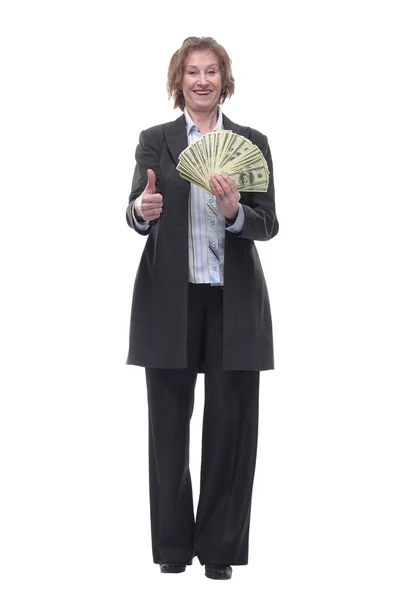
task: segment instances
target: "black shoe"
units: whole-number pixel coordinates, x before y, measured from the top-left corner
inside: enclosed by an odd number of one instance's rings
[[[205,564],[205,573],[206,577],[213,579],[221,579],[223,580],[230,579],[232,575],[232,570],[231,566],[227,565],[209,564]]]
[[[184,572],[186,568],[186,564],[180,563],[162,563],[164,564],[160,564],[160,569],[162,573],[179,573]]]

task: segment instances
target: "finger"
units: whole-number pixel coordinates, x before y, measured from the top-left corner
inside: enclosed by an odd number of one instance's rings
[[[146,186],[145,191],[145,192],[149,194],[154,194],[155,192],[155,174],[153,170],[149,169],[147,170],[148,182]]]
[[[218,174],[220,175],[217,175],[219,185],[223,190],[225,193],[229,193],[231,190],[231,188],[227,179],[226,180],[226,176],[222,174]]]
[[[228,187],[232,192],[237,191],[236,185],[233,179],[229,176],[225,174],[221,174],[220,176],[225,182]]]
[[[212,187],[213,193],[216,197],[219,193],[223,193],[223,192],[222,188],[216,176],[214,174],[210,179],[210,186]]]
[[[161,194],[154,194],[144,193],[142,196],[142,206],[149,206],[153,208],[155,207],[159,207],[163,205],[163,198]]]
[[[215,185],[215,188],[217,192],[218,196],[222,197],[222,199],[227,195],[231,193],[231,189],[227,182],[219,175],[214,175],[213,177]]]
[[[159,218],[162,212],[162,208],[157,209],[149,210],[143,213],[143,218],[146,220],[153,220]]]
[[[148,221],[154,220],[160,217],[162,210],[161,206],[160,208],[154,209],[154,208],[143,211],[143,218]]]
[[[219,192],[219,199],[222,201],[226,199],[232,201],[237,202],[241,199],[241,195],[235,184],[234,180],[228,175],[224,174],[220,174],[218,177],[220,178],[222,191]],[[222,195],[226,193],[226,196]]]
[[[162,211],[162,209],[159,210],[161,211],[155,211],[150,215],[147,218],[147,220],[154,220],[159,218]]]
[[[156,208],[152,210],[151,210],[147,216],[146,219],[149,221],[154,221],[154,219],[158,219],[158,218],[162,212],[162,208]]]
[[[215,196],[217,195],[217,191],[214,183],[212,179],[211,178],[209,182],[212,194]]]

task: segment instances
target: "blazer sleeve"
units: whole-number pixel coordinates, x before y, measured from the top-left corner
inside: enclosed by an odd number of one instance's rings
[[[242,192],[242,197],[241,204],[243,207],[245,216],[244,227],[240,233],[229,233],[232,235],[253,240],[262,241],[268,240],[272,238],[278,233],[279,227],[275,209],[275,191],[272,159],[267,137],[256,130],[250,130],[250,138],[261,150],[268,164],[270,175],[269,183],[267,192]]]
[[[126,211],[126,218],[128,225],[142,235],[148,235],[153,227],[159,220],[158,218],[148,222],[150,226],[146,229],[138,227],[132,214],[134,202],[143,192],[147,184],[147,169],[151,169],[155,172],[156,178],[156,192],[161,193],[159,178],[159,170],[160,152],[162,140],[162,133],[159,126],[157,126],[141,132],[139,139],[139,143],[136,149],[135,156],[136,163],[133,176],[131,190]]]

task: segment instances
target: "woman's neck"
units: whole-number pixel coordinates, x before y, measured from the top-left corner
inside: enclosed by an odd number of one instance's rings
[[[199,129],[202,135],[211,132],[214,128],[216,124],[218,116],[218,106],[212,113],[204,112],[198,112],[188,111],[193,121]]]

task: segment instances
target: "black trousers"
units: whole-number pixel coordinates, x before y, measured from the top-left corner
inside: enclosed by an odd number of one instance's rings
[[[223,288],[203,284],[189,284],[188,307],[188,367],[183,369],[164,369],[146,368],[149,417],[149,452],[150,508],[153,559],[155,563],[176,562],[190,564],[196,554],[201,564],[209,563],[239,565],[247,564],[252,491],[256,460],[258,429],[259,371],[222,371],[222,316]],[[191,476],[189,466],[190,419],[193,411],[195,387],[198,372],[205,372],[205,399],[203,419],[200,488],[196,519],[194,515]]]

